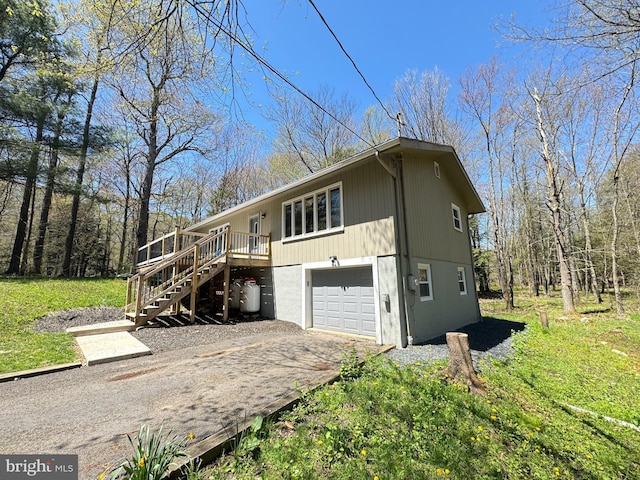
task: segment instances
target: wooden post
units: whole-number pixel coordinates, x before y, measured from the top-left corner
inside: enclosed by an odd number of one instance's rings
[[[135,318],[135,322],[137,326],[138,325],[141,306],[142,293],[144,284],[144,278],[142,275],[138,275],[138,283],[136,291],[136,297]]]
[[[127,280],[127,285],[126,298],[125,307],[129,306],[131,302],[131,298],[132,280],[135,277],[129,277]]]
[[[544,329],[548,329],[549,327],[549,325],[546,311],[542,311],[542,310],[538,313],[540,313],[540,318],[542,326]]]
[[[196,242],[194,250],[194,256],[192,277],[190,304],[190,322],[193,323],[195,322],[196,296],[198,289],[198,271],[199,249],[199,244]]]
[[[473,366],[467,334],[456,332],[446,332],[446,339],[449,352],[449,363],[444,372],[450,379],[467,385],[471,393],[476,394],[484,394],[485,390],[481,380],[478,377]]]
[[[176,227],[174,235],[174,245],[173,252],[174,254],[178,252],[179,248],[179,239],[180,231],[179,227]]]
[[[224,283],[223,306],[223,321],[226,322],[228,321],[229,313],[229,301],[230,279],[230,265],[226,262],[224,270]]]

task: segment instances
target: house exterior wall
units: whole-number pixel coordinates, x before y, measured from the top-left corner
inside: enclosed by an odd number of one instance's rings
[[[412,334],[415,343],[423,342],[466,325],[479,321],[472,267],[455,262],[439,261],[431,259],[414,257],[411,262],[417,267],[418,263],[429,264],[431,268],[431,273],[433,300],[421,301],[419,293],[413,294],[412,319]],[[464,267],[465,271],[467,291],[467,295],[461,295],[458,286],[458,267]]]
[[[415,343],[422,342],[463,326],[480,320],[473,271],[473,261],[469,241],[468,214],[464,200],[449,175],[448,162],[450,158],[437,156],[429,159],[407,157],[403,158],[405,198],[411,274],[418,278],[418,263],[430,265],[433,294],[433,300],[421,301],[419,293],[408,293],[413,304],[410,310],[412,329],[411,333]],[[464,267],[468,294],[460,295],[458,281],[458,267]],[[460,208],[461,231],[456,230],[453,226],[452,202]],[[440,177],[435,176],[434,161],[438,162],[440,169]]]
[[[403,160],[407,230],[409,241],[410,255],[455,262],[471,263],[466,209],[464,200],[448,175],[446,158],[420,159],[408,157]],[[455,204],[461,209],[462,231],[458,231],[453,228],[451,203]],[[434,160],[440,164],[440,178],[435,177],[433,164]]]
[[[353,258],[377,255],[393,255],[395,251],[393,184],[389,175],[376,161],[372,160],[358,165],[358,167],[329,176],[269,199],[258,205],[253,205],[200,227],[198,231],[207,232],[212,228],[229,222],[231,230],[248,231],[249,218],[255,215],[264,216],[261,220],[260,230],[262,234],[271,234],[271,245],[272,263],[274,267],[327,260],[329,256],[335,255],[339,258]],[[282,203],[308,193],[341,182],[343,204],[344,230],[315,237],[282,241]]]
[[[301,181],[264,198],[233,209],[229,213],[201,223],[195,231],[204,232],[227,223],[232,231],[249,232],[249,219],[257,215],[260,220],[260,233],[271,235],[271,272],[259,272],[262,289],[262,315],[299,324],[303,329],[312,326],[311,282],[314,269],[336,268],[329,259],[335,255],[338,260],[337,269],[371,264],[376,298],[376,336],[379,343],[405,345],[410,334],[416,344],[480,319],[473,277],[473,264],[469,242],[467,205],[471,205],[475,212],[482,211],[482,205],[451,148],[440,146],[420,148],[410,142],[407,148],[389,149],[383,160],[393,165],[394,158],[401,158],[403,174],[400,182],[405,206],[403,219],[396,219],[396,194],[393,177],[382,167],[374,154],[362,155],[357,161],[308,181]],[[343,228],[323,235],[283,239],[283,203],[338,184],[342,193]],[[421,301],[419,293],[404,287],[410,276],[418,278],[418,263],[431,265],[433,300]],[[400,258],[396,249],[399,233],[395,228],[405,220],[409,257]],[[460,266],[466,271],[467,294],[460,296],[457,273]],[[461,232],[453,228],[452,202],[460,208]],[[438,162],[440,169],[439,179],[435,174],[434,161]]]

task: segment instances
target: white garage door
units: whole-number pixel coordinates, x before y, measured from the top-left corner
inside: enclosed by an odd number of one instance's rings
[[[375,336],[375,304],[372,271],[371,267],[360,267],[356,268],[344,268],[314,271],[312,275],[313,323],[314,328],[339,331],[370,336]]]

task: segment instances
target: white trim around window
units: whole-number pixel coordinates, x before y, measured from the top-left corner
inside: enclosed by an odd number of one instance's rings
[[[433,287],[431,275],[431,268],[430,264],[426,264],[418,263],[418,289],[421,302],[433,300]]]
[[[283,242],[344,231],[344,216],[342,182],[339,182],[326,187],[286,201],[282,203],[282,238]]]
[[[462,232],[462,217],[460,208],[456,205],[452,203],[451,205],[452,213],[453,226],[455,230]]]
[[[457,270],[457,276],[459,288],[459,291],[460,295],[467,295],[466,275],[464,267],[458,267]]]

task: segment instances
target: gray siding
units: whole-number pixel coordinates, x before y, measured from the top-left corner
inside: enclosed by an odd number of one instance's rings
[[[471,266],[448,262],[443,262],[425,259],[413,259],[417,271],[417,262],[431,264],[431,269],[433,296],[433,300],[421,302],[419,294],[416,294],[413,309],[412,334],[416,343],[425,341],[479,320],[477,313],[477,300]],[[457,270],[459,266],[465,266],[467,294],[461,296],[458,286]]]
[[[398,287],[399,283],[399,276],[397,266],[397,258],[393,256],[378,258],[378,277],[380,308],[381,338],[381,344],[394,344],[399,348],[403,348],[403,339],[405,335],[406,328],[403,316],[401,314],[401,302],[403,302],[401,292]],[[386,294],[389,295],[390,303],[382,302],[382,296]]]

